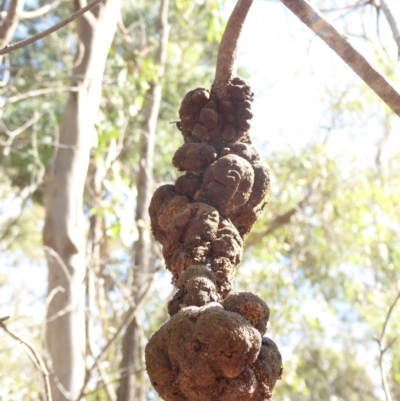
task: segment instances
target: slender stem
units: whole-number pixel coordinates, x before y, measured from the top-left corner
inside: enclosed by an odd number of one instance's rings
[[[0,319],[0,328],[4,330],[8,335],[25,346],[27,350],[27,354],[30,358],[35,366],[42,374],[43,379],[44,383],[45,395],[45,401],[52,401],[49,378],[49,374],[45,364],[39,353],[34,346],[29,343],[10,330],[5,324],[4,322],[8,317]]]
[[[345,62],[394,112],[400,117],[400,95],[394,88],[378,71],[374,69],[364,57],[349,43],[347,37],[339,33],[323,16],[317,9],[313,8],[311,4],[305,0],[280,0],[288,8],[306,25],[336,52]]]
[[[386,351],[387,351],[397,338],[395,338],[385,347],[383,345],[387,327],[389,321],[392,313],[397,303],[400,299],[400,291],[390,306],[386,315],[382,330],[379,338],[373,338],[377,343],[379,347],[379,366],[382,386],[385,394],[386,401],[393,401],[389,388],[384,370],[384,363],[383,358]]]
[[[381,0],[380,3],[384,14],[388,22],[393,34],[393,37],[396,43],[398,50],[398,57],[400,60],[400,7],[398,1],[394,0]]]
[[[383,325],[382,330],[380,337],[380,341],[382,344],[386,333],[387,326],[390,319],[392,313],[397,303],[400,299],[400,291],[390,306],[386,315],[386,317]]]
[[[250,7],[254,0],[238,0],[238,1],[229,19],[219,47],[215,77],[213,85],[215,87],[223,86],[232,78],[237,54],[238,41],[241,35],[244,22]]]
[[[61,21],[50,28],[38,34],[31,37],[15,43],[10,45],[5,46],[4,48],[0,49],[0,55],[3,55],[9,53],[18,49],[29,45],[43,38],[60,29],[65,26],[96,6],[104,0],[94,0],[94,1],[85,6],[74,13],[69,17],[62,21]]]
[[[137,303],[131,307],[127,314],[122,323],[112,337],[103,348],[95,359],[91,367],[87,371],[84,383],[78,396],[75,401],[80,401],[86,394],[86,389],[89,383],[93,373],[95,369],[105,356],[107,352],[116,341],[120,335],[129,325],[137,315],[138,311],[140,311],[146,299],[146,296],[150,289],[154,279],[155,275],[154,273],[152,277],[148,282],[146,286]]]

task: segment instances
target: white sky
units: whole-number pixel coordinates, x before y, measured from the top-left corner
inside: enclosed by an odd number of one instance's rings
[[[276,1],[255,0],[248,15],[239,49],[238,65],[245,68],[251,72],[250,82],[256,95],[254,106],[255,113],[254,134],[255,140],[262,148],[275,149],[303,146],[308,139],[325,137],[326,132],[318,127],[330,125],[330,117],[327,111],[327,90],[358,91],[358,86],[363,84],[361,80],[331,49],[282,4]],[[368,126],[362,121],[353,121],[354,126],[349,126],[335,134],[336,138],[330,139],[330,146],[339,153],[346,149],[365,147],[374,152],[375,143],[383,133],[380,127],[382,114],[376,114],[376,119],[368,117]],[[397,51],[386,21],[380,18],[380,33],[397,65],[388,67],[397,70],[400,82],[400,64],[396,62]],[[361,33],[360,13],[355,12],[348,17],[348,21],[338,21],[334,24],[340,32]],[[363,40],[349,35],[350,42],[374,65],[375,59],[372,47]],[[374,36],[376,31],[376,17],[371,7],[365,11],[366,29]],[[391,151],[400,150],[400,135],[392,135],[391,141],[388,147]],[[400,119],[395,118],[397,126],[394,131],[400,130]],[[369,96],[377,99],[376,95],[368,89]],[[367,105],[369,100],[359,99]],[[341,1],[342,5],[351,2]]]

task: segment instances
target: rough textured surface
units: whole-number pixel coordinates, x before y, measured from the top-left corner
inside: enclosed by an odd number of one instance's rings
[[[269,317],[269,309],[263,300],[253,293],[247,292],[230,293],[226,299],[225,299],[223,304],[225,309],[232,312],[238,313],[251,323],[260,333],[262,335],[264,335],[267,329],[267,325]]]
[[[203,401],[216,400],[227,401],[260,400],[270,398],[273,385],[280,375],[281,363],[279,351],[271,340],[262,338],[260,334],[250,323],[239,314],[224,310],[219,303],[211,303],[202,307],[186,307],[177,313],[154,335],[146,348],[146,357],[148,373],[154,387],[163,399],[170,401]]]
[[[202,88],[197,88],[186,95],[179,110],[180,120],[177,125],[183,135],[184,143],[176,152],[173,159],[174,166],[183,173],[173,185],[163,185],[154,192],[149,209],[154,237],[162,246],[167,269],[171,271],[177,291],[167,305],[170,319],[150,340],[146,348],[146,365],[151,382],[162,398],[168,401],[259,401],[271,398],[274,385],[280,377],[282,360],[277,347],[271,340],[262,336],[266,333],[270,308],[257,296],[248,292],[232,293],[236,268],[242,258],[243,240],[263,209],[270,183],[268,167],[263,164],[256,149],[252,146],[249,134],[252,116],[251,105],[253,94],[246,82],[237,77],[228,82],[223,98]]]

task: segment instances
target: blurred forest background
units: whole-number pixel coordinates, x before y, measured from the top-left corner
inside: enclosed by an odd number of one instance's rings
[[[149,401],[158,399],[145,374],[143,351],[148,338],[168,317],[165,303],[171,296],[170,273],[164,270],[160,247],[151,238],[147,213],[148,200],[157,185],[175,180],[178,175],[170,160],[183,140],[175,125],[181,99],[191,88],[211,86],[219,41],[233,3],[229,0],[106,0],[82,18],[38,42],[1,57],[0,74],[0,317],[8,316],[7,327],[35,346],[45,361],[52,385],[53,400]],[[274,399],[285,401],[400,401],[400,302],[400,207],[400,121],[344,63],[277,0],[256,0],[249,15],[239,53],[239,75],[249,80],[255,93],[254,143],[271,169],[274,177],[266,211],[247,238],[245,256],[237,272],[236,289],[252,291],[262,297],[272,310],[268,334],[279,346],[284,358],[284,374],[274,391]],[[315,4],[342,31],[367,59],[395,84],[400,85],[399,53],[393,30],[378,1],[340,0],[316,0]],[[2,4],[0,34],[3,46],[40,32],[86,5],[84,1],[5,0]],[[0,330],[0,401],[45,400],[42,374],[29,359],[25,347]]]

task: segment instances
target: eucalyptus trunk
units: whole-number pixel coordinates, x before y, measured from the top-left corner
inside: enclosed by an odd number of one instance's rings
[[[120,0],[107,0],[77,20],[78,42],[78,51],[70,85],[78,90],[69,93],[59,135],[59,143],[52,162],[46,172],[46,215],[43,236],[49,272],[48,282],[49,302],[47,314],[46,341],[49,353],[52,376],[52,391],[53,401],[64,401],[77,398],[84,383],[86,346],[85,341],[85,279],[86,271],[85,248],[85,221],[83,213],[83,194],[91,147],[96,141],[95,123],[101,98],[102,80],[107,56],[112,42],[120,12]],[[77,10],[81,7],[79,0],[75,0],[74,5]]]
[[[135,221],[138,231],[138,238],[133,247],[132,268],[133,283],[132,294],[136,305],[144,296],[143,292],[148,287],[147,283],[151,280],[151,270],[149,264],[150,258],[150,222],[148,211],[153,185],[153,170],[154,148],[156,129],[162,94],[162,79],[164,71],[169,30],[167,17],[169,0],[161,0],[157,26],[160,40],[154,62],[158,65],[158,73],[157,82],[152,82],[146,98],[146,105],[144,109],[144,122],[141,128],[139,169],[137,183],[137,203]],[[127,328],[123,341],[122,359],[120,364],[121,376],[117,396],[117,401],[145,401],[145,369],[143,339],[143,330],[137,314]]]

